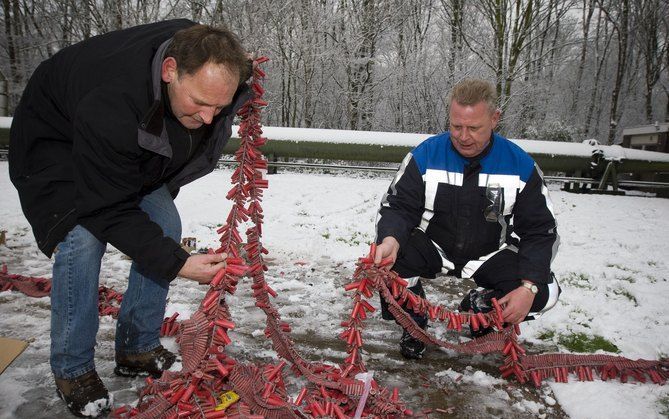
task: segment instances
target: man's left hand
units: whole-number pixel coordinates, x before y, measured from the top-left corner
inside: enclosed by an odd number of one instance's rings
[[[516,324],[521,323],[527,315],[533,303],[535,295],[529,290],[521,285],[521,286],[510,292],[498,301],[503,308],[502,312],[504,321],[507,323]]]

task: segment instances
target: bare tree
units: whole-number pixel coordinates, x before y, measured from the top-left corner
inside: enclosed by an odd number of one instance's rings
[[[630,27],[630,0],[598,0],[599,6],[608,20],[611,24],[617,41],[617,59],[615,75],[615,80],[612,90],[610,105],[609,118],[610,121],[607,139],[607,144],[613,144],[617,128],[621,114],[621,109],[619,105],[620,94],[627,75],[628,54]]]
[[[662,37],[662,30],[666,31],[667,14],[669,16],[669,6],[666,1],[658,0],[642,0],[637,5],[635,12],[635,24],[636,30],[635,45],[638,49],[643,61],[644,71],[644,102],[646,122],[653,123],[653,106],[652,101],[654,88],[658,81],[661,73],[665,66],[663,58],[667,51],[666,35]]]

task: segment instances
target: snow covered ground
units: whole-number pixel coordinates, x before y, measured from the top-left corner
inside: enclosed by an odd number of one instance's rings
[[[666,302],[669,291],[669,199],[568,194],[551,187],[562,245],[553,266],[564,290],[559,304],[541,319],[524,326],[522,337],[532,353],[567,350],[564,343],[575,336],[590,339],[598,335],[618,348],[621,356],[654,359],[669,355],[669,309]],[[265,222],[263,242],[270,249],[268,281],[279,294],[276,303],[283,318],[291,324],[298,349],[310,360],[342,361],[345,346],[336,339],[340,322],[350,311],[350,303],[342,288],[352,273],[356,258],[366,253],[374,234],[375,210],[390,181],[390,174],[377,177],[282,173],[272,176],[264,198]],[[557,384],[549,380],[539,390],[498,378],[499,356],[467,357],[432,348],[420,362],[409,362],[398,356],[397,343],[401,330],[394,323],[381,321],[377,310],[367,324],[365,359],[382,386],[400,386],[400,395],[417,413],[426,408],[452,409],[451,417],[493,417],[652,418],[669,416],[669,388],[647,384],[594,381],[586,383]],[[0,336],[30,340],[30,346],[0,377],[0,418],[63,417],[67,411],[57,398],[48,365],[49,343],[49,298],[35,299],[16,293],[0,292]],[[7,162],[0,162],[0,230],[7,230],[7,245],[0,245],[0,263],[7,263],[11,272],[37,276],[50,276],[50,261],[38,251],[7,174]],[[230,206],[223,197],[229,188],[230,170],[219,170],[183,189],[176,201],[183,218],[183,236],[197,236],[199,246],[216,246],[216,226],[224,220]],[[254,308],[248,285],[241,284],[229,303],[238,328],[233,333],[232,353],[240,360],[270,361],[275,355],[261,333],[265,325],[260,312]],[[97,369],[119,403],[131,403],[144,382],[113,377],[113,319],[102,318],[96,355]],[[171,289],[167,315],[177,311],[182,319],[188,317],[196,308],[206,288],[178,279]],[[123,291],[129,261],[110,246],[104,260],[100,282]],[[428,298],[455,306],[469,285],[445,276],[427,284]],[[438,325],[433,329],[439,336],[456,338]],[[174,340],[168,337],[163,343],[175,350]]]

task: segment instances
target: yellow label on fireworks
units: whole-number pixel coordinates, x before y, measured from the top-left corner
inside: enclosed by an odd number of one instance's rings
[[[221,411],[226,409],[230,406],[235,403],[239,400],[239,395],[232,391],[228,391],[220,395],[221,404],[220,402],[215,408],[216,411]]]

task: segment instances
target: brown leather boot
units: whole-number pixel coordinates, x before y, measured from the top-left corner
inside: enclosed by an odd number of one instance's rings
[[[68,408],[75,416],[82,417],[97,417],[105,411],[111,409],[113,404],[113,398],[108,392],[95,370],[94,370],[72,379],[63,379],[55,378],[55,382],[58,396],[64,400]]]
[[[166,349],[162,345],[150,351],[136,354],[125,354],[117,352],[115,357],[117,366],[114,370],[116,375],[127,377],[143,376],[150,375],[155,378],[160,377],[163,371],[167,370],[172,366],[176,359],[176,355]]]

